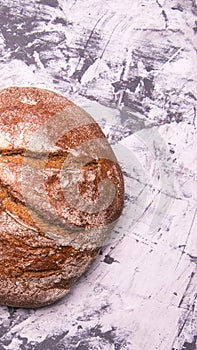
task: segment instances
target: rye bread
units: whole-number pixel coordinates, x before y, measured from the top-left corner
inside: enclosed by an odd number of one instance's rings
[[[13,87],[0,90],[0,304],[16,307],[39,307],[53,303],[67,294],[74,283],[84,272],[97,256],[101,247],[121,214],[123,206],[124,188],[122,172],[114,154],[99,126],[89,114],[64,97],[51,91],[32,87]]]

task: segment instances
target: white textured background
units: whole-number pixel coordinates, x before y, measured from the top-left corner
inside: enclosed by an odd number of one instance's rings
[[[51,89],[61,93],[89,111],[101,125],[115,151],[124,171],[126,191],[124,212],[112,236],[112,240],[89,270],[74,287],[68,296],[55,305],[37,310],[29,310],[0,307],[0,350],[65,350],[195,350],[197,338],[197,313],[195,301],[196,294],[197,230],[197,119],[196,115],[197,85],[197,4],[196,0],[55,0],[0,0],[0,87],[15,85],[32,85]]]

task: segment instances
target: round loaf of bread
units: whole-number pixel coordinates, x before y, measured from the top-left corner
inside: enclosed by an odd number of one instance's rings
[[[123,207],[124,188],[122,172],[114,154],[99,126],[89,114],[64,97],[51,91],[32,87],[10,87],[0,91],[0,304],[16,307],[39,307],[53,303],[67,294],[73,284],[84,272],[95,259],[120,215]]]

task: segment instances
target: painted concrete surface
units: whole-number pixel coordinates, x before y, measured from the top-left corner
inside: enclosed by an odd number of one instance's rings
[[[104,131],[118,158],[123,170],[125,181],[125,206],[123,214],[105,247],[94,264],[73,288],[69,295],[56,304],[42,309],[29,310],[0,307],[0,350],[53,350],[123,350],[195,350],[197,338],[196,280],[197,244],[196,234],[197,228],[197,129],[196,105],[197,95],[196,81],[197,15],[197,4],[195,0],[112,0],[102,1],[64,0],[40,0],[32,2],[25,0],[0,1],[0,88],[16,85],[25,86],[36,86],[56,91],[71,99],[92,114]]]

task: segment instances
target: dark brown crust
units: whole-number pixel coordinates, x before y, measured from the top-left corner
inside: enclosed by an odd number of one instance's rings
[[[37,307],[49,304],[61,298],[69,292],[70,288],[97,256],[100,248],[106,235],[122,212],[124,191],[122,173],[113,153],[108,145],[100,128],[89,115],[65,98],[51,91],[34,88],[21,88],[15,87],[5,89],[0,91],[0,304],[4,304],[18,307]],[[44,184],[47,197],[58,219],[66,225],[74,225],[74,229],[80,230],[75,232],[76,239],[73,244],[65,243],[61,231],[52,238],[48,235],[44,226],[52,221],[51,228],[55,227],[56,222],[48,209],[43,209],[43,203],[38,201],[29,206],[23,190],[24,173],[23,175],[24,164],[28,164],[34,174],[35,169],[40,170],[44,166]],[[62,189],[62,184],[60,180],[62,168],[72,168],[75,162],[80,175],[77,185],[81,198],[93,205],[99,196],[99,187],[102,180],[109,179],[115,188],[115,195],[107,209],[103,203],[98,212],[90,212],[74,207]],[[42,151],[31,153],[28,149],[30,140],[40,128],[52,118],[56,118],[58,113],[63,113],[72,127],[47,149],[46,154]],[[92,146],[90,154],[93,159],[84,161],[84,147],[89,141]],[[81,238],[85,237],[85,243],[77,246]],[[72,151],[77,151],[77,157]]]

